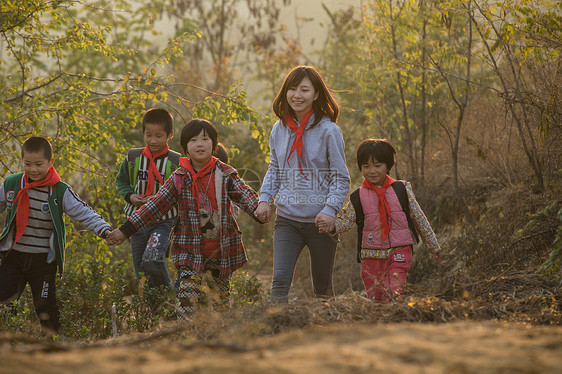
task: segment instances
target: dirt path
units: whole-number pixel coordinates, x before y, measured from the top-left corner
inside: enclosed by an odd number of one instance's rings
[[[203,347],[184,346],[178,341],[163,340],[152,342],[150,346],[134,347],[120,346],[46,353],[17,352],[10,348],[3,348],[1,374],[54,373],[104,374],[117,373],[151,374],[158,373],[307,373],[373,373],[377,372],[404,373],[562,373],[562,327],[528,326],[489,322],[458,322],[438,325],[422,324],[338,325],[308,328],[272,336],[253,338],[244,342]]]

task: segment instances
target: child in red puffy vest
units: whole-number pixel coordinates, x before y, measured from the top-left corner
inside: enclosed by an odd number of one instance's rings
[[[401,297],[412,257],[412,246],[418,237],[417,232],[421,235],[422,240],[433,254],[436,261],[441,259],[440,246],[430,224],[415,198],[410,182],[396,181],[388,175],[394,164],[396,151],[390,142],[384,139],[366,139],[357,148],[357,164],[365,179],[360,187],[351,193],[349,202],[338,215],[335,226],[335,233],[347,231],[356,223],[358,232],[357,258],[361,265],[361,275],[368,296],[375,300],[384,301]],[[325,224],[319,223],[319,232],[325,231]]]

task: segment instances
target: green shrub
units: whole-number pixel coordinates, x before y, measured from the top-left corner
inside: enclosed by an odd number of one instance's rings
[[[39,321],[36,315],[30,291],[28,286],[19,300],[14,300],[8,305],[0,305],[0,330],[5,330],[27,334],[38,334],[40,329],[39,325]]]
[[[251,277],[247,272],[240,270],[234,273],[231,280],[230,289],[230,295],[231,301],[234,306],[238,306],[250,304],[251,305],[256,304],[262,301],[264,296],[261,282],[255,277]]]

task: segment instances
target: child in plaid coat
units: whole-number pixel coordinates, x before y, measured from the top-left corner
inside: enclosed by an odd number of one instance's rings
[[[118,244],[131,235],[156,221],[176,204],[179,209],[177,222],[174,229],[171,247],[171,256],[178,273],[176,284],[180,312],[177,319],[188,316],[195,311],[201,295],[201,284],[206,275],[209,280],[208,285],[222,305],[227,303],[229,294],[230,279],[233,272],[243,266],[247,261],[246,253],[242,242],[241,233],[230,209],[230,200],[255,219],[254,213],[259,203],[259,196],[238,177],[236,170],[212,156],[218,142],[218,134],[216,128],[207,120],[195,119],[188,122],[182,130],[180,143],[182,148],[189,158],[184,157],[180,159],[180,166],[165,183],[156,195],[128,218],[127,222],[109,236],[109,241]]]

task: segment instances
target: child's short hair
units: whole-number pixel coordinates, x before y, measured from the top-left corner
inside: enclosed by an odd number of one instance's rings
[[[223,144],[219,142],[215,150],[214,155],[216,157],[222,162],[228,164],[229,162],[229,158],[228,153],[226,149]]]
[[[146,124],[155,124],[162,125],[164,129],[168,135],[173,132],[173,118],[171,114],[165,109],[159,108],[152,108],[145,112],[142,121],[142,129],[144,135]]]
[[[393,145],[387,139],[366,139],[360,143],[357,149],[357,156],[356,154],[358,168],[361,170],[362,165],[366,164],[371,159],[385,163],[389,173],[395,162],[396,151]]]
[[[198,135],[203,131],[206,135],[210,137],[212,141],[213,153],[214,153],[218,143],[218,133],[215,126],[209,121],[204,119],[191,119],[183,128],[181,134],[180,143],[181,147],[187,155],[187,145],[189,141],[194,137]]]
[[[27,153],[43,152],[46,159],[51,160],[53,152],[52,151],[52,147],[50,143],[46,138],[34,136],[29,138],[23,143],[22,148],[21,154],[22,160],[26,151]]]

